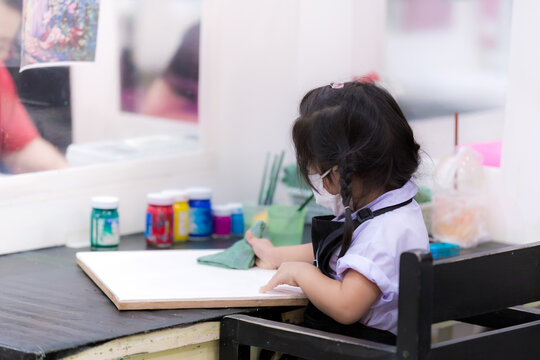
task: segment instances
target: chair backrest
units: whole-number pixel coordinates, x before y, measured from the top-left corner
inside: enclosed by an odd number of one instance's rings
[[[398,333],[397,345],[398,357],[422,358],[429,352],[431,344],[431,324],[442,321],[465,318],[504,309],[508,307],[540,300],[540,242],[522,246],[518,246],[433,261],[430,252],[416,251],[402,253],[400,261],[400,283]]]

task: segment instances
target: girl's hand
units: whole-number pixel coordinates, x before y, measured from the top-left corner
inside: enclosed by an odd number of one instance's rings
[[[268,239],[260,238],[255,237],[249,229],[245,236],[247,241],[251,246],[256,256],[255,263],[256,266],[261,268],[268,269],[277,269],[281,262],[276,252],[274,246]]]
[[[285,262],[280,265],[278,270],[266,285],[265,285],[260,288],[260,292],[263,293],[273,289],[279,285],[283,285],[298,286],[296,279],[296,275],[304,266],[311,267],[312,265],[307,263],[301,262]]]

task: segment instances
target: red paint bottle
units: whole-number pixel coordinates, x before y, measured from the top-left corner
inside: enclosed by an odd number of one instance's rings
[[[173,246],[173,226],[174,212],[173,210],[174,198],[161,193],[151,193],[147,195],[148,207],[146,217],[146,227],[145,236],[147,245],[151,247],[165,248]]]

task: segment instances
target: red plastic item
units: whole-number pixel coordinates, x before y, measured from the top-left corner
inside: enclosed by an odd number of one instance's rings
[[[373,71],[366,74],[359,76],[354,76],[352,79],[352,81],[364,83],[375,83],[380,81],[380,77],[379,76],[376,72]]]

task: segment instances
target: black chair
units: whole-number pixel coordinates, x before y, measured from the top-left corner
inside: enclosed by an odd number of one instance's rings
[[[397,345],[393,346],[315,330],[300,326],[244,315],[233,315],[222,318],[220,334],[220,359],[249,359],[249,347],[254,346],[307,359],[459,359],[505,359],[540,359],[540,310],[532,307],[518,306],[540,300],[540,242],[532,244],[438,260],[433,260],[430,252],[418,251],[402,253],[400,262],[399,311]],[[431,324],[453,320],[489,327],[488,331],[473,335],[431,344]]]

